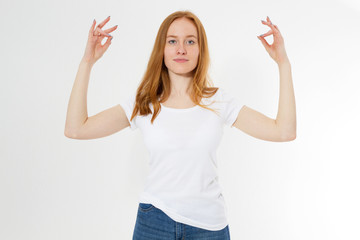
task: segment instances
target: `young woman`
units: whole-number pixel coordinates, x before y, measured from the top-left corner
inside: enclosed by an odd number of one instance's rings
[[[160,240],[179,239],[231,239],[227,219],[227,210],[221,188],[218,182],[216,151],[221,139],[224,125],[233,126],[254,137],[264,140],[281,142],[295,139],[296,129],[295,102],[292,84],[290,64],[286,54],[283,39],[277,26],[272,24],[269,18],[262,23],[272,28],[269,32],[258,37],[269,54],[278,64],[280,72],[280,99],[277,119],[272,119],[244,105],[222,88],[212,87],[207,74],[209,63],[209,54],[205,30],[199,19],[189,11],[177,11],[166,18],[161,25],[156,38],[154,47],[144,76],[136,92],[117,105],[90,117],[87,116],[86,94],[91,68],[110,46],[112,37],[109,33],[113,32],[117,26],[102,31],[102,27],[111,19],[106,19],[95,28],[95,19],[90,29],[86,49],[75,80],[68,107],[65,131],[67,137],[77,139],[92,139],[107,136],[123,129],[128,126],[133,130],[138,128],[143,132],[145,143],[150,153],[150,171],[144,191],[140,195],[137,217],[132,239]],[[271,46],[263,38],[272,34],[275,40]],[[107,37],[106,43],[101,45],[103,37]]]

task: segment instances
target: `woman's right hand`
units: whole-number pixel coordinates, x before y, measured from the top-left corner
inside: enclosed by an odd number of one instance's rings
[[[93,65],[98,59],[102,57],[102,56],[111,44],[112,37],[109,33],[113,32],[117,27],[117,25],[111,28],[104,30],[100,29],[110,20],[110,16],[109,16],[94,29],[94,27],[96,23],[95,18],[92,25],[89,31],[87,44],[83,58],[84,61]],[[105,36],[106,38],[107,36],[107,41],[106,41],[103,46],[101,43]]]

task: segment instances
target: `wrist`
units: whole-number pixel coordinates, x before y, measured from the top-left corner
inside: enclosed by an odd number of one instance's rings
[[[277,62],[277,63],[279,67],[286,66],[291,66],[289,59],[284,59],[286,60],[283,60],[279,62]]]
[[[82,58],[80,64],[81,65],[85,65],[89,67],[91,67],[96,63],[94,62],[93,62],[84,58]]]

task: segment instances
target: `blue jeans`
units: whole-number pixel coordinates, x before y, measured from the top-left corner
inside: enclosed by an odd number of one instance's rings
[[[167,215],[160,209],[151,204],[145,203],[139,203],[137,217],[133,234],[133,240],[211,240],[230,240],[229,225],[222,229],[223,230],[212,231],[200,228],[177,222],[172,219]]]

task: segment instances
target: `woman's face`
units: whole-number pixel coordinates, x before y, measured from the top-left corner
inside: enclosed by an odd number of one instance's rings
[[[185,75],[195,69],[198,63],[199,50],[197,29],[193,23],[189,19],[185,18],[178,18],[172,22],[168,30],[164,52],[164,61],[168,71],[172,71],[173,73],[181,75]],[[187,59],[183,62],[178,62],[174,59]]]

